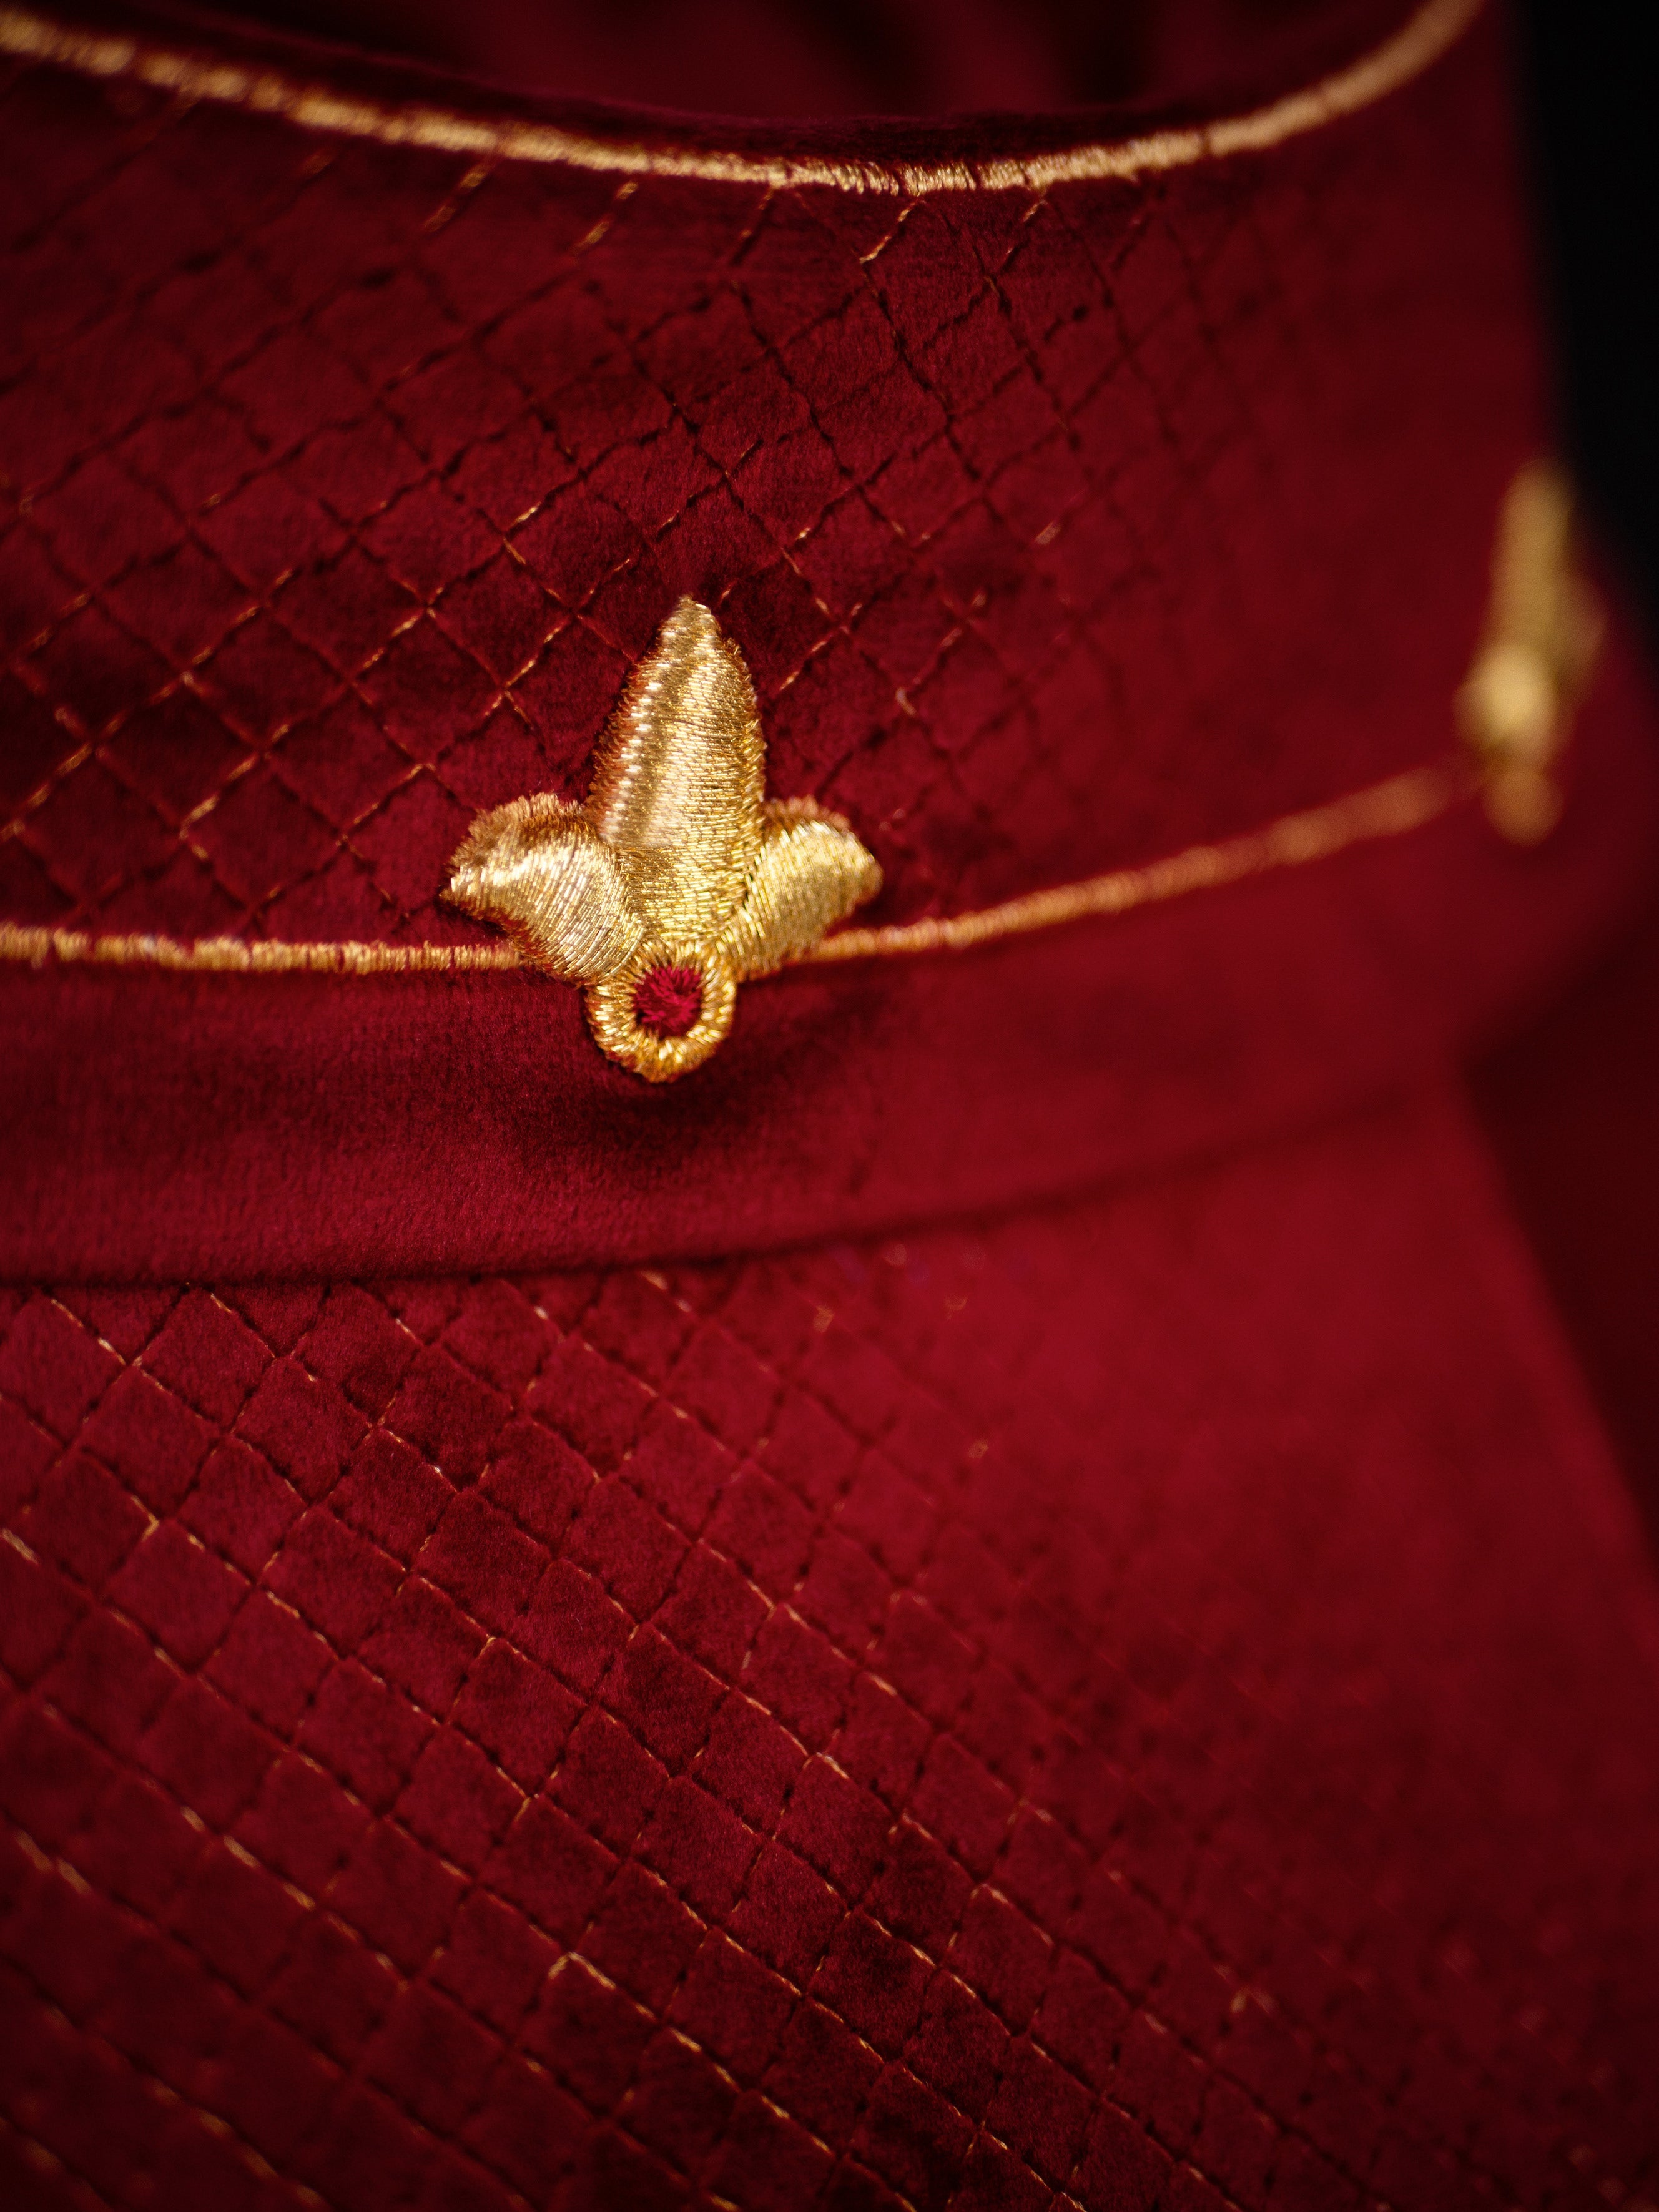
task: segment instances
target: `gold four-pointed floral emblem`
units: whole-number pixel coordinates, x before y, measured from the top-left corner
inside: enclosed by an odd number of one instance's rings
[[[687,598],[678,605],[631,678],[600,743],[586,803],[580,807],[543,793],[479,815],[455,859],[447,895],[453,903],[512,933],[526,960],[556,976],[586,985],[590,1029],[603,1051],[649,1080],[667,1081],[701,1064],[727,1035],[738,984],[793,961],[881,886],[878,865],[843,821],[807,800],[764,799],[764,743],[753,688],[744,660],[708,608]]]

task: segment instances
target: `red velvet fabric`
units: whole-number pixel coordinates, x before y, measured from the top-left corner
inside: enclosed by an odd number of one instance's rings
[[[1659,1127],[1659,904],[1650,883],[1649,901],[1637,924],[1585,981],[1478,1066],[1473,1095],[1516,1208],[1611,1431],[1656,1546],[1659,1547],[1659,1377],[1653,1351],[1659,1324],[1659,1176],[1655,1171],[1653,1131]]]
[[[803,969],[744,988],[732,1038],[695,1077],[656,1091],[598,1054],[574,990],[524,973],[374,979],[5,967],[0,1334],[0,2150],[10,2203],[138,2212],[647,2212],[660,2208],[1155,2212],[1651,2209],[1659,2191],[1659,1603],[1605,1444],[1462,1103],[1455,1063],[1558,985],[1638,895],[1655,829],[1644,692],[1617,634],[1577,726],[1561,830],[1523,855],[1466,805],[1410,835],[1148,910],[960,955]],[[624,676],[682,592],[713,605],[757,675],[771,792],[839,808],[883,863],[882,921],[952,913],[1231,836],[1443,756],[1484,614],[1501,494],[1548,435],[1495,27],[1487,21],[1386,100],[1257,154],[1126,182],[913,195],[620,175],[396,145],[70,68],[4,64],[0,342],[0,921],[258,939],[484,941],[438,896],[471,812],[544,787],[574,798]],[[1064,143],[1192,109],[1172,73],[1124,115],[736,129],[548,105],[395,66],[216,33],[217,46],[374,100],[540,115],[642,141],[928,159]],[[1319,10],[1284,35],[1311,67],[1343,58],[1377,9]]]
[[[539,788],[583,797],[594,743],[630,669],[683,592],[712,606],[756,676],[774,796],[809,795],[847,814],[885,872],[877,921],[960,911],[1235,834],[1437,756],[1484,617],[1496,514],[1514,471],[1550,439],[1494,27],[1486,21],[1395,98],[1261,155],[1151,179],[925,198],[618,176],[519,161],[473,179],[470,156],[325,137],[202,100],[175,114],[163,92],[0,62],[9,227],[0,404],[7,796],[21,817],[0,853],[0,916],[114,932],[477,941],[489,933],[439,903],[452,854],[476,811]],[[337,71],[344,93],[383,89],[368,66]]]
[[[842,808],[884,868],[877,921],[956,911],[1237,834],[1446,751],[1452,698],[1480,633],[1500,495],[1547,434],[1493,29],[1483,23],[1413,83],[1355,118],[1243,160],[1181,167],[1147,184],[904,197],[592,173],[319,137],[266,115],[17,64],[0,102],[11,180],[0,464],[16,489],[0,551],[9,837],[0,846],[0,919],[121,932],[476,941],[488,933],[440,903],[450,858],[474,811],[544,787],[576,797],[625,672],[683,591],[713,605],[757,675],[773,790]],[[15,1165],[0,1255],[10,1273],[118,1277],[516,1266],[750,1247],[1054,1191],[1306,1117],[1476,1032],[1548,979],[1618,903],[1647,805],[1614,682],[1586,758],[1607,782],[1550,854],[1517,860],[1468,820],[1309,877],[975,957],[782,977],[744,990],[735,1037],[696,1081],[655,1098],[591,1050],[575,995],[526,978],[355,984],[0,973]],[[363,61],[334,65],[341,91],[400,100],[417,80]],[[939,125],[884,132],[884,157],[963,143]]]
[[[431,0],[264,1],[239,11],[280,29],[299,30],[491,79],[496,87],[544,89],[572,99],[623,104],[635,127],[641,106],[702,116],[804,118],[990,114],[1031,117],[1109,104],[1114,129],[1127,109],[1223,100],[1243,105],[1361,52],[1394,26],[1393,0],[1168,0],[1103,9],[1073,0],[952,0],[948,11],[926,0],[861,0],[831,9],[802,0],[641,0],[617,16],[570,0],[480,0],[461,11]]]
[[[118,1280],[516,1267],[704,1255],[889,1229],[1146,1172],[1312,1120],[1472,1048],[1547,996],[1627,909],[1654,835],[1654,787],[1632,671],[1611,660],[1578,728],[1573,809],[1547,848],[1525,854],[1502,844],[1473,804],[1415,833],[1105,924],[1088,923],[963,954],[801,969],[742,992],[733,1035],[695,1079],[658,1089],[604,1060],[587,1032],[580,992],[528,974],[337,980],[0,969],[0,1006],[15,1043],[0,1069],[13,1165],[0,1215],[0,1274]]]
[[[1659,2096],[1658,1616],[1616,1480],[1461,1108],[1437,1091],[1118,1196],[873,1246],[641,1273],[216,1290],[21,1292],[5,1305],[4,1783],[9,2120],[46,2154],[39,2201],[226,2211],[320,2199],[333,2207],[1088,2207],[1596,2206],[1652,2190]]]

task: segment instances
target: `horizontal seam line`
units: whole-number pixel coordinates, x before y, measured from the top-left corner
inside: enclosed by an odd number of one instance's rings
[[[1480,787],[1473,769],[1450,759],[1402,771],[1382,781],[1219,842],[1196,845],[1165,860],[1113,871],[956,916],[840,931],[807,951],[795,964],[958,951],[1091,918],[1109,917],[1333,856],[1350,848],[1407,834],[1438,818]],[[222,973],[440,974],[533,969],[512,943],[474,945],[402,945],[357,941],[295,942],[216,938],[185,940],[153,933],[108,933],[0,921],[0,961],[42,966],[50,963]]]
[[[1390,37],[1344,68],[1244,115],[1029,156],[971,161],[897,162],[761,155],[610,143],[553,125],[521,120],[495,121],[415,103],[398,108],[288,76],[279,70],[146,46],[129,35],[81,31],[27,9],[0,7],[0,52],[94,76],[137,81],[188,101],[207,100],[282,118],[296,127],[480,157],[559,165],[605,173],[674,177],[784,189],[816,184],[850,191],[919,196],[940,191],[1044,191],[1061,182],[1132,179],[1274,147],[1370,106],[1424,73],[1462,36],[1480,11],[1485,0],[1427,0]]]

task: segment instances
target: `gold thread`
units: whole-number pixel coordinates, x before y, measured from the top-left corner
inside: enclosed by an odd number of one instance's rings
[[[528,963],[586,986],[590,1027],[602,1050],[651,1081],[670,1081],[702,1062],[730,1030],[738,984],[802,957],[823,933],[880,889],[880,867],[845,823],[807,802],[768,803],[764,797],[765,750],[757,704],[745,662],[707,606],[684,598],[666,619],[652,649],[635,666],[600,744],[585,805],[575,809],[550,793],[517,800],[479,816],[456,855],[445,897],[468,913],[507,931]],[[696,1010],[682,1032],[666,1033],[637,1012],[635,992],[658,968],[696,979]]]
[[[192,972],[260,974],[305,972],[338,975],[507,970],[522,963],[511,945],[410,945],[362,941],[289,942],[219,937],[185,940],[153,933],[100,933],[50,927],[0,922],[0,958],[12,963],[108,965]]]
[[[842,821],[807,800],[765,801],[760,795],[763,754],[752,689],[742,659],[705,607],[683,600],[631,680],[604,741],[586,809],[542,793],[481,815],[456,859],[451,901],[515,933],[505,945],[452,945],[171,939],[0,922],[0,960],[228,973],[454,974],[532,967],[589,984],[589,1017],[603,1048],[659,1081],[686,1071],[726,1034],[737,983],[791,964],[960,951],[1095,917],[1111,917],[1410,833],[1479,795],[1498,830],[1514,842],[1538,842],[1561,811],[1553,775],[1600,645],[1602,616],[1575,568],[1571,486],[1552,463],[1534,462],[1517,473],[1499,516],[1487,629],[1457,701],[1463,750],[1238,836],[956,916],[825,933],[879,887],[879,868]],[[695,966],[704,988],[696,1022],[682,1038],[655,1037],[632,1021],[632,993],[649,968]],[[687,836],[702,860],[686,867]],[[708,874],[726,888],[708,899]]]
[[[966,915],[879,927],[839,930],[780,964],[957,951],[1096,916],[1119,915],[1264,873],[1334,856],[1350,847],[1397,836],[1424,826],[1476,793],[1479,781],[1465,761],[1454,758],[1443,764],[1420,767],[1231,839],[1188,848],[1173,857],[1025,896]],[[153,935],[100,935],[77,931],[0,922],[0,959],[42,965],[50,961],[181,969],[270,973],[298,970],[351,975],[508,969],[532,964],[514,944],[477,946],[397,945],[367,943],[252,943],[222,938],[191,942]]]
[[[1261,830],[1216,843],[1196,846],[1167,859],[1024,896],[968,915],[840,932],[801,956],[806,960],[826,961],[961,951],[1097,916],[1109,916],[1334,855],[1349,847],[1405,834],[1435,819],[1470,791],[1469,774],[1456,764],[1417,768],[1331,802],[1277,819]]]
[[[97,76],[139,82],[185,101],[210,101],[281,118],[303,129],[495,160],[559,165],[609,174],[647,175],[781,188],[818,185],[848,191],[910,195],[975,190],[1042,191],[1063,182],[1127,179],[1274,147],[1371,106],[1425,71],[1462,36],[1480,12],[1485,0],[1428,0],[1399,29],[1368,54],[1318,82],[1247,114],[1203,125],[1024,157],[892,164],[808,156],[752,156],[732,150],[696,151],[605,141],[543,123],[488,120],[421,105],[396,109],[263,69],[144,45],[130,36],[80,31],[29,9],[0,7],[0,52]]]
[[[738,976],[717,951],[670,943],[588,987],[586,1003],[592,1033],[607,1055],[655,1082],[672,1081],[701,1064],[729,1034],[735,1011]],[[641,1026],[636,1016],[635,994],[647,973],[656,965],[681,969],[696,968],[702,993],[696,1020],[682,1034],[662,1034]]]

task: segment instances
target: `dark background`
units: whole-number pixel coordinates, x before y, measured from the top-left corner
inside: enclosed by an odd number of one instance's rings
[[[1654,348],[1659,311],[1659,121],[1655,113],[1659,14],[1628,0],[1520,0],[1516,13],[1521,95],[1530,123],[1535,191],[1542,217],[1547,276],[1555,295],[1571,436],[1583,483],[1653,605],[1659,597],[1659,392]]]
[[[1555,308],[1564,439],[1584,498],[1652,645],[1659,626],[1659,183],[1656,11],[1618,0],[1516,0],[1517,66],[1543,243],[1543,275]],[[1505,1169],[1518,1210],[1618,1445],[1656,1547],[1659,1545],[1659,878],[1629,933],[1568,1000],[1476,1072],[1475,1099]]]

